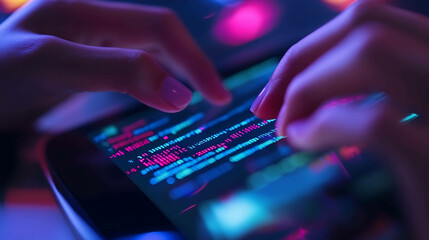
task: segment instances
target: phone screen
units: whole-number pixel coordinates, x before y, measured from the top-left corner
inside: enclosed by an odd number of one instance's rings
[[[183,111],[172,115],[153,110],[143,111],[90,132],[87,137],[105,154],[107,161],[113,161],[132,181],[172,222],[190,238],[197,239],[261,239],[278,239],[287,236],[304,235],[316,227],[308,227],[308,223],[320,219],[320,214],[316,214],[311,211],[325,211],[318,207],[317,202],[325,197],[322,187],[348,178],[348,174],[340,162],[341,155],[334,152],[319,154],[295,151],[287,144],[287,138],[277,136],[275,130],[275,120],[263,120],[254,116],[249,109],[253,101],[266,84],[278,63],[278,59],[270,59],[226,79],[225,84],[232,91],[234,98],[233,102],[226,106],[218,107],[208,104],[198,93],[194,93],[192,103]],[[346,153],[348,159],[360,154],[358,147],[350,146],[342,149],[341,153]],[[314,196],[308,199],[310,193]]]

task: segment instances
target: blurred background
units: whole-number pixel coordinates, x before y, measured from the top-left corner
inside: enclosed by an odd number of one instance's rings
[[[357,0],[182,0],[178,1],[166,0],[121,0],[125,2],[130,2],[148,5],[162,6],[174,9],[194,37],[207,54],[217,65],[221,70],[225,70],[260,60],[261,58],[266,57],[284,52],[289,46],[331,19]],[[429,14],[429,3],[424,0],[381,0],[398,6],[425,14]],[[4,20],[19,7],[28,0],[0,0],[0,21]]]
[[[356,0],[179,0],[130,0],[125,2],[130,2],[148,5],[164,6],[174,9],[201,47],[214,62],[221,71],[229,71],[261,60],[273,56],[282,54],[293,44],[303,37],[333,18]],[[30,158],[28,162],[20,163],[19,171],[14,178],[12,185],[5,194],[4,203],[0,208],[0,222],[4,223],[0,231],[0,239],[74,239],[73,234],[52,197],[38,162]],[[429,2],[425,0],[383,0],[394,5],[424,14],[429,16]],[[389,176],[382,171],[369,175],[367,186],[372,186],[373,192],[379,189],[387,189],[392,184]],[[28,1],[26,0],[0,0],[0,23],[17,9]],[[381,216],[374,225],[382,228],[388,226],[397,224],[391,222],[391,218]],[[384,196],[382,202],[389,202],[389,194],[383,191],[379,194]],[[373,185],[374,181],[384,185],[378,188]],[[304,234],[304,230],[295,232],[298,237]],[[346,208],[348,203],[344,200],[342,207]],[[378,205],[372,205],[368,202],[370,208]]]

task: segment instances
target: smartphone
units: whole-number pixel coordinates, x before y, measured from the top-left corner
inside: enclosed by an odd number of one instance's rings
[[[266,84],[278,63],[278,58],[271,58],[233,74],[225,79],[225,85],[233,92],[234,100],[227,106],[217,107],[206,102],[199,93],[195,93],[189,106],[180,113],[168,114],[142,106],[98,121],[55,137],[48,142],[46,149],[46,160],[49,173],[56,188],[73,211],[91,230],[96,238],[119,239],[159,239],[153,236],[164,237],[160,239],[343,239],[351,233],[360,231],[364,226],[371,226],[371,216],[358,216],[360,211],[369,210],[372,214],[387,216],[392,220],[392,226],[400,220],[396,210],[383,202],[392,184],[390,175],[357,146],[346,146],[330,151],[314,153],[296,151],[287,143],[287,137],[276,136],[275,119],[267,120],[258,119],[249,110],[253,101]],[[369,204],[363,194],[361,187],[352,191],[359,182],[364,188],[368,185],[377,190]],[[359,221],[345,222],[345,218],[359,218]],[[374,212],[374,205],[378,210]]]

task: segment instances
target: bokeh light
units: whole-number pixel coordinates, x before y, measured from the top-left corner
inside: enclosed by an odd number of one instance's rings
[[[333,9],[340,12],[343,11],[351,5],[360,0],[322,0],[324,3]],[[379,3],[387,3],[392,2],[389,0],[373,0]]]
[[[277,22],[279,14],[279,9],[273,0],[250,0],[248,1],[244,1],[238,4],[234,4],[224,8],[220,14],[213,28],[213,34],[217,40],[227,45],[236,46],[242,45],[259,38],[265,35],[273,29]]]
[[[345,10],[348,6],[359,0],[322,0],[323,2],[332,8],[337,11],[341,11]]]
[[[0,11],[6,13],[11,13],[13,12],[23,5],[30,0],[0,0]]]

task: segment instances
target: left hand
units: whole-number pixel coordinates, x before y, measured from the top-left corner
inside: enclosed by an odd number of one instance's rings
[[[34,0],[10,16],[0,27],[0,130],[22,129],[24,125],[28,125],[44,111],[74,93],[84,91],[114,91],[128,94],[148,106],[167,112],[177,112],[183,110],[190,102],[193,93],[173,77],[179,77],[185,79],[209,101],[214,104],[225,104],[231,100],[231,94],[224,88],[221,79],[214,66],[197,45],[174,12],[164,8],[112,2],[88,0]]]

